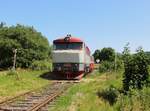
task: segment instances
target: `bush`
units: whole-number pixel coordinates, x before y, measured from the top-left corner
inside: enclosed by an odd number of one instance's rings
[[[122,70],[124,68],[123,61],[123,60],[118,58],[116,62],[116,70]]]
[[[115,50],[114,49],[110,47],[106,48],[104,46],[103,50],[102,48],[99,55],[99,59],[102,61],[109,61],[113,62],[115,58]]]
[[[100,73],[105,72],[114,71],[115,69],[115,62],[103,61],[99,67],[99,72],[102,72]],[[123,68],[123,62],[122,61],[118,59],[116,62],[116,70],[119,70]]]
[[[103,61],[99,67],[99,72],[108,72],[114,70],[114,63],[112,62],[107,61]]]
[[[52,70],[52,66],[51,61],[45,60],[43,61],[35,61],[31,64],[30,68],[34,70],[50,70],[51,71]]]
[[[103,49],[99,50],[100,49],[95,50],[94,54],[93,54],[95,62],[96,62],[97,58],[98,59],[101,61],[112,61],[110,62],[114,61],[115,57],[115,50],[113,48],[109,47],[106,48],[105,46]]]
[[[149,111],[150,107],[150,100],[149,102],[150,98],[150,94],[149,96],[150,92],[150,88],[147,88],[145,87],[141,90],[137,90],[133,89],[135,90],[130,90],[128,93],[128,95],[124,95],[122,94],[120,95],[116,104],[116,109],[119,111],[132,111],[130,110],[135,111]]]
[[[145,85],[148,85],[149,81],[148,79],[149,77],[148,66],[148,62],[147,57],[144,52],[143,50],[138,50],[136,54],[132,55],[131,55],[127,53],[123,56],[125,57],[124,60],[124,67],[125,69],[123,77],[123,87],[125,91],[129,91],[128,90],[137,88],[138,89],[143,89],[141,88]]]
[[[110,105],[113,105],[117,100],[119,92],[118,91],[115,87],[111,86],[110,87],[102,91],[99,91],[97,94],[98,96],[103,98],[104,100],[108,101]]]

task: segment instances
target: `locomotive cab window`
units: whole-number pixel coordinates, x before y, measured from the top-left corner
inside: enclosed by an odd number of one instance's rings
[[[68,49],[75,50],[81,50],[83,46],[83,43],[55,43],[54,46],[54,50],[70,50]]]

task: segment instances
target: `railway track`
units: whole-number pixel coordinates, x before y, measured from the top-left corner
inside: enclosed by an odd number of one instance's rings
[[[19,96],[13,98],[0,103],[0,111],[48,111],[48,107],[46,106],[49,106],[51,102],[52,102],[64,92],[64,91],[75,83],[77,83],[80,81],[55,81],[51,84],[46,86],[41,88],[41,89],[29,92]]]

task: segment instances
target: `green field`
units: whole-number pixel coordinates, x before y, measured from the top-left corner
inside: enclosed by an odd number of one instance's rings
[[[4,99],[12,97],[17,95],[20,94],[27,92],[34,89],[39,88],[49,83],[49,81],[40,77],[40,75],[46,72],[47,71],[39,71],[23,70],[18,70],[16,75],[16,73],[14,74],[10,74],[13,72],[7,71],[1,71],[0,74],[0,101],[3,101]]]

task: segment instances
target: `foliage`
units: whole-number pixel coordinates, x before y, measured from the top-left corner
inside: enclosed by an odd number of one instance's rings
[[[107,79],[104,77],[106,77],[105,74],[107,73],[97,73],[99,72],[95,73],[90,75],[89,74],[90,78],[84,78],[84,82],[81,82],[75,85],[74,85],[66,91],[66,93],[60,97],[60,100],[55,102],[56,107],[50,107],[49,109],[52,111],[98,111],[149,111],[150,107],[150,88],[145,87],[141,90],[139,90],[135,89],[134,91],[132,90],[131,94],[127,95],[122,94],[124,93],[119,93],[122,86],[122,72],[118,72],[116,73],[112,72],[108,74]],[[109,95],[116,95],[117,93],[117,97],[113,100],[116,102],[111,102],[114,104],[109,104],[109,100],[111,100],[110,98],[112,98],[114,97]],[[98,92],[103,93],[104,97],[106,98],[110,97],[109,99],[105,99],[101,96],[99,97],[97,92]],[[92,76],[92,81],[91,79]],[[105,93],[102,92],[107,92]]]
[[[146,56],[147,54],[148,59],[148,63],[150,66],[150,52],[145,52]]]
[[[117,89],[113,86],[112,85],[108,87],[110,88],[107,88],[104,90],[98,92],[97,95],[105,100],[109,102],[110,105],[113,105],[117,100],[118,95],[119,93]]]
[[[96,49],[98,50],[95,50],[94,54],[93,54],[95,62],[96,62],[97,58],[98,59],[101,61],[111,61],[111,62],[115,60],[115,50],[113,48],[109,47],[108,48],[104,48],[100,50]]]
[[[0,29],[0,66],[2,68],[7,68],[12,66],[13,57],[14,53],[13,54],[13,49],[18,49],[17,52],[17,59],[16,66],[18,67],[22,67],[26,68],[29,67],[34,60],[44,60],[49,58],[50,51],[50,47],[48,41],[41,33],[36,31],[33,27],[25,26],[17,24],[16,26],[12,26],[8,27],[1,24],[2,26]]]
[[[103,61],[99,67],[99,72],[102,72],[100,73],[104,72],[108,72],[114,70],[114,63],[112,62],[107,61]]]
[[[148,62],[147,57],[142,49],[137,50],[137,53],[132,55],[128,52],[130,52],[128,46],[126,46],[123,53],[124,53],[124,67],[125,69],[123,77],[123,87],[125,91],[127,91],[133,88],[142,89],[143,86],[148,84],[148,78],[149,74],[148,69]]]
[[[123,64],[122,60],[118,59],[117,59],[115,64],[115,62],[106,61],[102,61],[99,67],[99,72],[102,72],[100,73],[105,72],[114,71],[115,70],[115,66],[117,71],[118,70],[121,70],[123,68]],[[116,66],[115,65],[116,63]]]
[[[51,61],[43,60],[45,61],[35,61],[31,64],[30,68],[34,70],[51,70],[52,66],[51,65]]]
[[[60,97],[60,101],[57,101],[56,103],[56,107],[52,108],[52,110],[51,111],[87,111],[115,111],[117,110],[113,110],[113,106],[115,105],[115,101],[113,105],[110,105],[108,101],[104,101],[104,100],[101,96],[101,98],[98,97],[97,92],[101,92],[104,90],[105,92],[107,88],[108,91],[110,85],[113,85],[113,87],[111,87],[111,90],[116,90],[117,87],[121,88],[121,79],[119,78],[116,79],[116,77],[118,74],[121,78],[121,73],[116,72],[118,73],[117,74],[113,72],[108,74],[108,78],[106,80],[106,75],[98,72],[94,72],[94,74],[88,75],[91,77],[83,78],[84,82],[81,82],[72,86],[73,87],[69,88],[64,95]],[[114,92],[116,93],[116,91],[111,91]],[[116,87],[115,88],[115,89],[112,88]],[[50,108],[51,110],[51,107]]]
[[[149,96],[150,92],[150,88],[148,88],[144,87],[142,90],[138,90],[136,89],[129,91],[129,94],[127,95],[122,94],[120,95],[119,96],[118,100],[115,106],[114,107],[119,111],[132,111],[130,110],[135,111],[149,111],[150,107],[150,100],[149,102],[150,98],[150,94]]]
[[[93,55],[95,63],[98,58],[100,61],[99,55],[100,57],[100,50],[97,49],[97,51],[96,49]]]
[[[106,61],[104,60],[110,61],[114,61],[115,57],[115,50],[113,48],[107,47],[109,48],[103,48],[100,53],[99,57],[101,61]]]
[[[1,22],[0,24],[0,28],[2,28],[7,24],[5,22]]]
[[[124,69],[123,60],[119,58],[117,58],[116,63],[116,70],[120,70]]]

